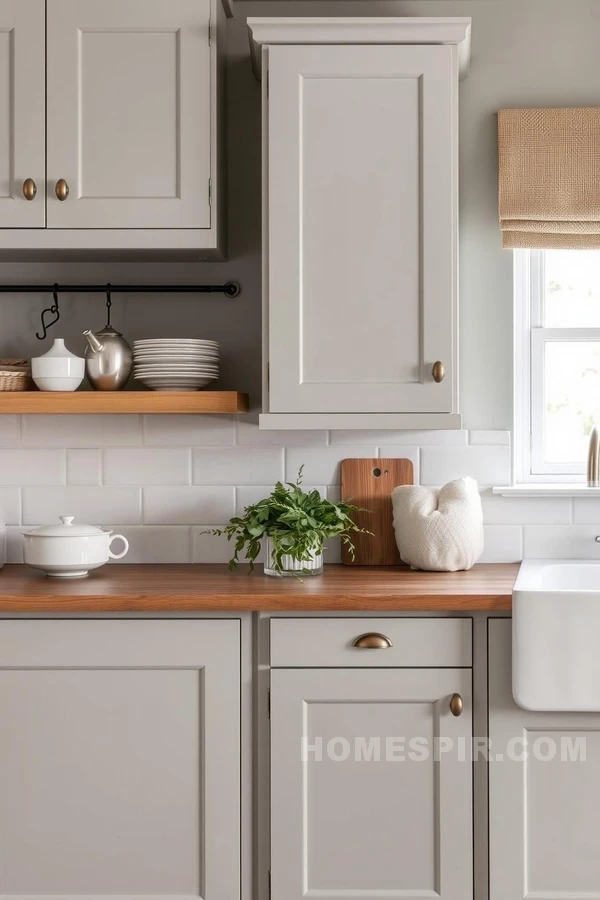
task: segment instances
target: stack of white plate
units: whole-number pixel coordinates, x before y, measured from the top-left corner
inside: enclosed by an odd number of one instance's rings
[[[150,339],[135,341],[133,349],[134,363],[134,378],[153,390],[162,391],[194,391],[207,385],[219,377],[219,345],[216,341],[193,339]]]

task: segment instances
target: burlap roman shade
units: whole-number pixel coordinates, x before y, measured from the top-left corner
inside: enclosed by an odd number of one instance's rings
[[[499,172],[499,213],[504,248],[600,248],[600,108],[558,108],[554,109],[502,109],[498,114]]]

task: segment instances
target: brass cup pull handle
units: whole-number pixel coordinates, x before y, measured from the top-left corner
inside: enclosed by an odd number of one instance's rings
[[[445,374],[445,367],[441,361],[436,361],[433,365],[431,374],[432,374],[433,379],[436,383],[440,383],[444,380]]]
[[[453,716],[457,717],[461,715],[463,711],[464,706],[462,696],[458,693],[454,693],[450,700],[449,707],[451,712]]]
[[[35,182],[32,178],[28,178],[23,182],[22,189],[24,198],[28,201],[33,201],[36,196],[37,192],[37,187]]]
[[[392,641],[385,635],[380,633],[373,632],[360,635],[353,642],[351,646],[362,649],[387,649],[392,647],[393,645]]]
[[[56,196],[59,201],[65,201],[69,194],[69,188],[67,182],[62,178],[57,181],[55,188],[55,192]]]

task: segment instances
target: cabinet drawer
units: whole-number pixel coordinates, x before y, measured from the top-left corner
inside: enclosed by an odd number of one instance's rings
[[[270,625],[271,644],[270,649],[271,667],[470,667],[472,663],[472,626],[469,618],[407,618],[370,617],[366,618],[272,618]],[[359,637],[379,634],[382,638],[364,638],[360,647],[354,645]],[[377,643],[385,645],[380,648],[367,645]]]

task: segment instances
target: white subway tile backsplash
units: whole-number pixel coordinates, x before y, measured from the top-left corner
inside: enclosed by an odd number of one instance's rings
[[[103,457],[103,482],[107,485],[182,485],[190,483],[190,450],[186,448],[161,449],[147,448],[131,449],[105,449]]]
[[[236,420],[236,444],[240,446],[263,446],[267,447],[302,446],[327,446],[328,431],[278,430],[260,430],[257,422],[252,420],[245,416],[238,416]]]
[[[324,564],[337,564],[341,563],[341,539],[337,537],[327,540],[324,550]]]
[[[141,522],[141,489],[136,487],[86,487],[80,486],[46,487],[23,487],[22,512],[22,522],[27,525],[37,525],[58,522],[59,516],[69,515],[84,523],[103,527],[109,522],[123,524],[136,524]]]
[[[143,417],[143,439],[145,444],[149,446],[162,446],[211,447],[232,446],[234,442],[234,417],[223,415],[149,415]]]
[[[232,556],[234,551],[234,542],[230,542],[225,536],[217,536],[204,533],[208,529],[223,528],[223,525],[216,525],[208,525],[203,528],[196,528],[192,529],[192,562],[197,563],[228,563]],[[242,562],[241,567],[245,567],[246,564]]]
[[[463,430],[402,431],[386,430],[382,431],[358,430],[353,431],[334,430],[329,433],[331,446],[347,446],[374,445],[422,446],[426,445],[445,446],[466,446],[468,432]]]
[[[467,476],[473,477],[483,486],[508,484],[510,475],[510,448],[506,446],[467,446],[463,448],[453,448],[424,447],[421,451],[421,483],[429,485],[442,485],[456,478]]]
[[[571,498],[506,498],[492,493],[490,488],[481,493],[484,522],[491,525],[499,524],[544,524],[548,525],[561,524],[571,524]]]
[[[596,535],[600,534],[600,525],[544,526],[524,526],[524,558],[585,559],[600,559],[600,544],[594,542]]]
[[[54,449],[25,449],[0,449],[0,485],[14,486],[27,485],[41,485],[64,484],[66,479],[66,455],[64,450]]]
[[[227,521],[234,513],[234,500],[235,488],[231,486],[223,486],[197,487],[157,486],[143,488],[143,522],[149,524],[163,524],[196,525],[218,521]]]
[[[24,543],[23,536],[23,531],[30,530],[15,526],[9,526],[7,529],[7,563],[12,564],[19,564],[23,563],[23,547]]]
[[[328,500],[333,503],[338,503],[341,499],[341,489],[340,485],[332,485],[326,487],[326,495]]]
[[[340,461],[346,458],[378,457],[376,446],[359,446],[359,447],[300,448],[293,448],[286,451],[286,472],[285,476],[287,481],[295,481],[300,467],[304,463],[303,478],[304,483],[319,484],[340,484]]]
[[[9,525],[20,524],[21,520],[21,487],[4,487],[0,489],[0,521]]]
[[[193,484],[249,485],[274,483],[283,477],[283,450],[275,448],[252,448],[227,448],[219,450],[198,449],[193,452]]]
[[[596,524],[600,530],[600,500],[592,498],[573,498],[573,524]]]
[[[469,443],[473,445],[501,445],[510,446],[510,431],[478,430],[471,430],[469,433]]]
[[[508,563],[519,562],[523,557],[523,539],[521,525],[485,525],[484,530],[484,551],[479,560],[480,563]]]
[[[510,472],[510,434],[505,431],[300,431],[260,432],[255,421],[245,417],[215,416],[8,416],[0,418],[0,518],[10,522],[10,558],[21,560],[20,521],[28,529],[68,514],[93,524],[125,526],[134,539],[135,551],[125,561],[229,561],[233,547],[223,538],[201,535],[205,522],[227,522],[232,515],[268,495],[277,480],[295,480],[301,463],[305,465],[303,479],[307,488],[315,486],[332,501],[340,500],[340,461],[346,457],[408,457],[414,462],[416,483],[439,485],[463,475],[471,475],[484,487],[508,483]],[[486,544],[482,562],[510,562],[525,556],[600,558],[600,547],[592,540],[600,530],[600,501],[584,498],[504,498],[482,489]],[[339,561],[340,541],[335,539],[326,553],[326,562]]]
[[[21,438],[20,417],[11,415],[2,415],[0,418],[0,446],[7,447],[12,447],[19,446],[21,442]]]
[[[59,447],[125,447],[141,445],[141,417],[136,415],[28,415],[22,417],[22,442],[24,446]]]
[[[101,453],[99,449],[73,449],[67,451],[67,483],[71,485],[99,485],[101,482]]]
[[[108,526],[126,537],[129,542],[129,553],[120,560],[111,561],[111,564],[131,564],[140,563],[157,564],[161,563],[184,564],[191,562],[191,532],[189,527],[171,525],[167,527],[154,526],[146,525],[142,527],[122,527],[118,525]],[[117,552],[121,551],[121,542],[114,545]]]

